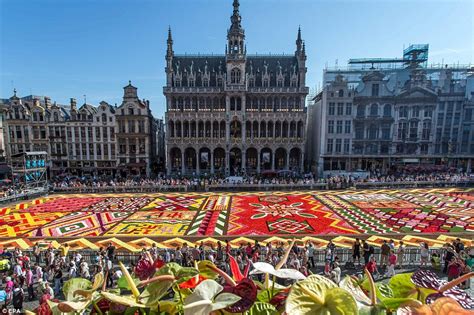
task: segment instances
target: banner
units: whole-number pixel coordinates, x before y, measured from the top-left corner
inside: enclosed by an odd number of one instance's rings
[[[201,152],[201,163],[209,163],[209,152],[203,151],[205,152]]]
[[[262,162],[265,163],[270,163],[270,152],[264,152],[262,155]]]

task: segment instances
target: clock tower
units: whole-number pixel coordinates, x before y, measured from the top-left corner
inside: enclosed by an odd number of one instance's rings
[[[233,14],[231,17],[231,26],[227,33],[226,59],[227,71],[227,85],[232,86],[241,85],[245,85],[245,72],[246,50],[244,42],[245,38],[245,32],[241,25],[241,17],[239,11],[239,0],[233,0]]]

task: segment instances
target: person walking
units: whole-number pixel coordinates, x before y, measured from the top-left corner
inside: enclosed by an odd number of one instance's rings
[[[397,261],[397,256],[394,251],[395,250],[390,250],[390,253],[388,259],[388,265],[387,270],[386,277],[393,277],[395,274],[395,268]]]
[[[427,266],[429,259],[429,248],[427,243],[423,242],[420,245],[420,253],[421,259],[420,268],[423,267],[427,267]]]
[[[400,241],[399,243],[399,247],[397,249],[397,259],[398,267],[401,269],[403,265],[404,259],[405,247],[403,241]]]
[[[35,298],[33,284],[34,286],[34,281],[33,272],[30,267],[28,267],[25,274],[25,281],[27,288],[28,295],[28,299],[29,301],[33,301]]]
[[[382,268],[386,268],[388,264],[388,258],[390,254],[390,246],[388,245],[386,240],[384,240],[382,245],[381,248],[381,259],[380,264]]]
[[[360,258],[361,246],[359,238],[356,238],[356,240],[353,245],[352,250],[352,254],[353,262],[354,266],[356,262],[356,259],[359,266],[360,264]]]

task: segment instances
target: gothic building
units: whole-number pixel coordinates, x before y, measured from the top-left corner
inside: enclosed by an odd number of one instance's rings
[[[309,89],[305,86],[306,66],[305,46],[298,28],[295,53],[290,55],[247,55],[244,30],[241,25],[238,0],[234,0],[230,28],[227,33],[227,43],[224,55],[179,55],[174,53],[171,29],[168,33],[166,63],[167,85],[163,88],[167,104],[166,119],[167,131],[166,136],[167,170],[168,174],[203,174],[236,175],[262,173],[291,172],[299,173],[303,171],[306,114],[305,101]]]
[[[312,130],[308,129],[308,164],[313,172],[323,175],[342,172],[375,171],[387,172],[392,169],[420,169],[433,170],[451,167],[471,172],[474,155],[474,77],[473,70],[463,66],[426,66],[428,45],[412,45],[405,50],[403,59],[384,58],[370,59],[351,59],[349,69],[327,69],[324,73],[324,87],[308,108],[309,125],[317,126]],[[409,57],[416,51],[416,57]]]
[[[5,155],[8,162],[12,155],[20,152],[39,151],[44,151],[48,153],[48,168],[52,177],[57,175],[98,176],[104,175],[115,176],[123,176],[148,175],[159,170],[155,167],[157,153],[162,152],[165,148],[157,148],[157,139],[163,138],[162,131],[157,129],[157,122],[152,115],[148,101],[138,99],[137,88],[130,83],[124,87],[123,103],[119,107],[111,105],[104,101],[97,106],[85,103],[81,107],[77,105],[76,99],[71,98],[69,106],[52,103],[49,97],[32,96],[18,97],[15,91],[13,96],[8,99],[0,99],[0,117],[4,116],[4,133],[0,134],[5,140]],[[2,168],[0,163],[0,178]],[[0,148],[2,143],[0,139]]]

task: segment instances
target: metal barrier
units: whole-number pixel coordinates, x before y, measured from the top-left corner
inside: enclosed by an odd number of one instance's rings
[[[408,268],[419,266],[421,261],[420,249],[416,247],[406,247],[404,253],[402,266]],[[126,265],[136,264],[140,257],[140,252],[135,252],[117,251],[115,255],[115,260],[123,262]],[[352,249],[346,248],[335,248],[334,257],[338,257],[342,266],[347,262],[352,262]],[[79,250],[80,253],[85,262],[86,262],[90,265],[95,265],[97,262],[96,258],[99,252],[90,250]],[[314,250],[314,261],[316,266],[324,266],[326,259],[326,254],[325,249],[319,248]],[[379,263],[381,258],[381,249],[376,247],[374,254],[377,262]],[[32,252],[28,250],[23,252],[26,255],[30,258],[33,263],[36,262]],[[430,249],[430,255],[436,252],[442,256],[443,249]],[[70,250],[69,255],[70,260],[73,256],[74,250]],[[238,250],[236,249],[232,249],[231,254],[236,255]],[[360,263],[364,263],[363,255],[361,255]],[[206,257],[210,252],[209,250],[205,250]],[[259,255],[262,262],[264,259],[263,255]],[[42,257],[42,262],[44,262],[44,257]]]
[[[429,181],[415,181],[393,182],[357,182],[352,184],[344,183],[323,183],[301,184],[231,184],[227,183],[221,184],[193,185],[159,185],[137,186],[115,186],[93,187],[53,187],[52,191],[58,193],[142,193],[165,192],[221,191],[271,191],[286,190],[286,191],[297,190],[359,189],[402,188],[420,188],[443,187],[470,187],[474,186],[474,180],[465,180],[456,182],[444,181],[437,182]]]

